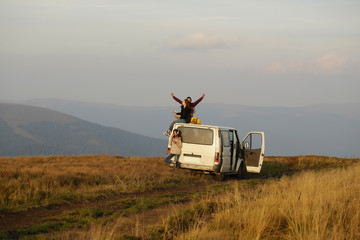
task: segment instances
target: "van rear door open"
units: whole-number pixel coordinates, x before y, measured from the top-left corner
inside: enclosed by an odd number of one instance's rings
[[[242,142],[241,147],[242,145],[243,157],[243,158],[246,164],[247,171],[249,172],[256,173],[260,173],[263,161],[264,156],[265,144],[264,132],[249,132],[245,137]]]

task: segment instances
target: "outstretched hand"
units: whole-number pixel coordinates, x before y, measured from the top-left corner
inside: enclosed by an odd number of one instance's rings
[[[175,94],[171,93],[171,97],[175,96],[173,95]]]
[[[203,93],[202,97],[204,98],[205,97],[205,93]]]

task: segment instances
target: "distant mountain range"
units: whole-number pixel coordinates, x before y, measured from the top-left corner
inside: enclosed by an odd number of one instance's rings
[[[158,156],[165,155],[167,150],[167,140],[157,139],[133,133],[116,128],[110,127],[106,127],[77,118],[67,114],[44,108],[17,104],[0,103],[0,156],[41,155],[71,155],[94,154],[103,154],[127,156]]]
[[[339,105],[329,104],[298,107],[256,107],[233,104],[216,104],[206,103],[206,98],[197,106],[195,115],[201,119],[203,124],[229,126],[238,129],[242,138],[248,131],[264,131],[266,139],[266,155],[280,155],[285,156],[314,154],[319,155],[350,157],[360,157],[360,104],[347,104]],[[161,134],[168,128],[170,121],[174,119],[170,111],[181,109],[179,105],[169,97],[169,107],[128,107],[116,105],[69,101],[58,99],[42,99],[22,101],[20,103],[47,108],[68,114],[102,125],[123,129],[127,131],[155,138],[168,139]]]

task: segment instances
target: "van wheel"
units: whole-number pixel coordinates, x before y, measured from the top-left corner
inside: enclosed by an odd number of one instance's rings
[[[237,175],[238,179],[245,179],[246,177],[246,172],[247,174],[246,168],[244,163],[241,163],[240,167],[239,167]]]

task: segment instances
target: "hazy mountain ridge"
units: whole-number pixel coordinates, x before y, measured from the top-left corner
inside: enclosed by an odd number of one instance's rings
[[[201,119],[203,124],[217,125],[234,127],[239,130],[241,139],[248,131],[264,131],[266,136],[266,155],[306,155],[311,154],[347,157],[360,156],[360,104],[325,104],[300,107],[263,107],[245,106],[237,104],[206,103],[206,98],[197,106],[195,115]],[[167,139],[161,135],[173,119],[171,111],[180,109],[180,105],[169,98],[170,107],[127,107],[110,104],[101,104],[71,101],[58,99],[41,99],[25,101],[24,103],[46,107],[107,126],[122,128],[128,131],[152,137]]]
[[[69,155],[92,154],[105,154],[127,156],[131,155],[148,156],[157,156],[166,154],[166,140],[155,139],[115,128],[110,127],[106,127],[79,119],[66,114],[43,108],[16,104],[0,104],[0,156],[39,155]]]

